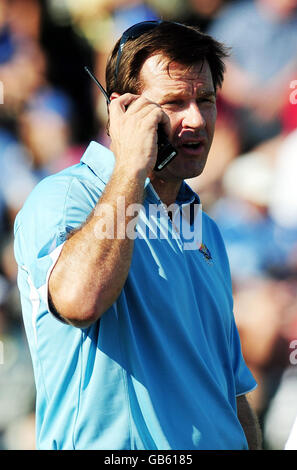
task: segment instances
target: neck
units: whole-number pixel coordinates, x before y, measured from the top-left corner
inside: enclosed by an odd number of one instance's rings
[[[168,206],[171,204],[175,203],[179,190],[181,186],[181,182],[180,180],[172,181],[165,181],[157,177],[153,174],[150,179],[151,182],[161,201]]]

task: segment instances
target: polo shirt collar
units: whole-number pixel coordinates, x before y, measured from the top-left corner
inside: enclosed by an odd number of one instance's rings
[[[182,181],[182,183],[176,199],[175,203],[181,206],[182,206],[193,203],[200,204],[200,201],[199,197],[190,187],[185,181]],[[146,197],[149,202],[158,203],[162,202],[161,201],[159,197],[152,184],[151,182],[146,188]]]
[[[85,164],[106,184],[109,180],[112,174],[114,168],[115,160],[114,153],[113,155],[112,151],[95,141],[91,141],[84,154],[81,159],[81,162]]]
[[[115,158],[113,152],[109,149],[98,143],[99,142],[92,141],[90,143],[81,159],[81,162],[87,165],[96,175],[102,181],[107,184],[112,174],[114,168],[115,162]],[[148,177],[145,182],[145,188],[150,183],[150,179]]]

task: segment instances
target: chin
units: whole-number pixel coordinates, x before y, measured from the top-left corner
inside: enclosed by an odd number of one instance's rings
[[[179,161],[175,162],[173,161],[171,165],[168,165],[167,170],[168,176],[172,175],[171,176],[181,180],[189,179],[197,177],[201,175],[205,167],[206,161],[189,161],[191,160],[185,161]]]

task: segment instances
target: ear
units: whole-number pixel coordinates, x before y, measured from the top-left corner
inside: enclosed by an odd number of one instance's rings
[[[115,92],[113,92],[110,97],[111,102],[112,100],[120,97],[121,95],[119,93]]]

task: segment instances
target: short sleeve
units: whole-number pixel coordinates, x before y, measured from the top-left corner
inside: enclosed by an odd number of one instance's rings
[[[246,364],[242,354],[240,338],[234,318],[233,318],[231,326],[230,345],[233,370],[235,383],[235,388],[236,396],[243,395],[253,390],[258,386],[252,374]]]
[[[18,281],[24,310],[35,311],[34,315],[35,319],[49,310],[48,295],[48,282],[52,269],[56,263],[69,234],[84,223],[96,204],[102,192],[87,181],[82,181],[75,177],[57,174],[42,181],[32,192],[15,221],[15,257],[19,268]]]

